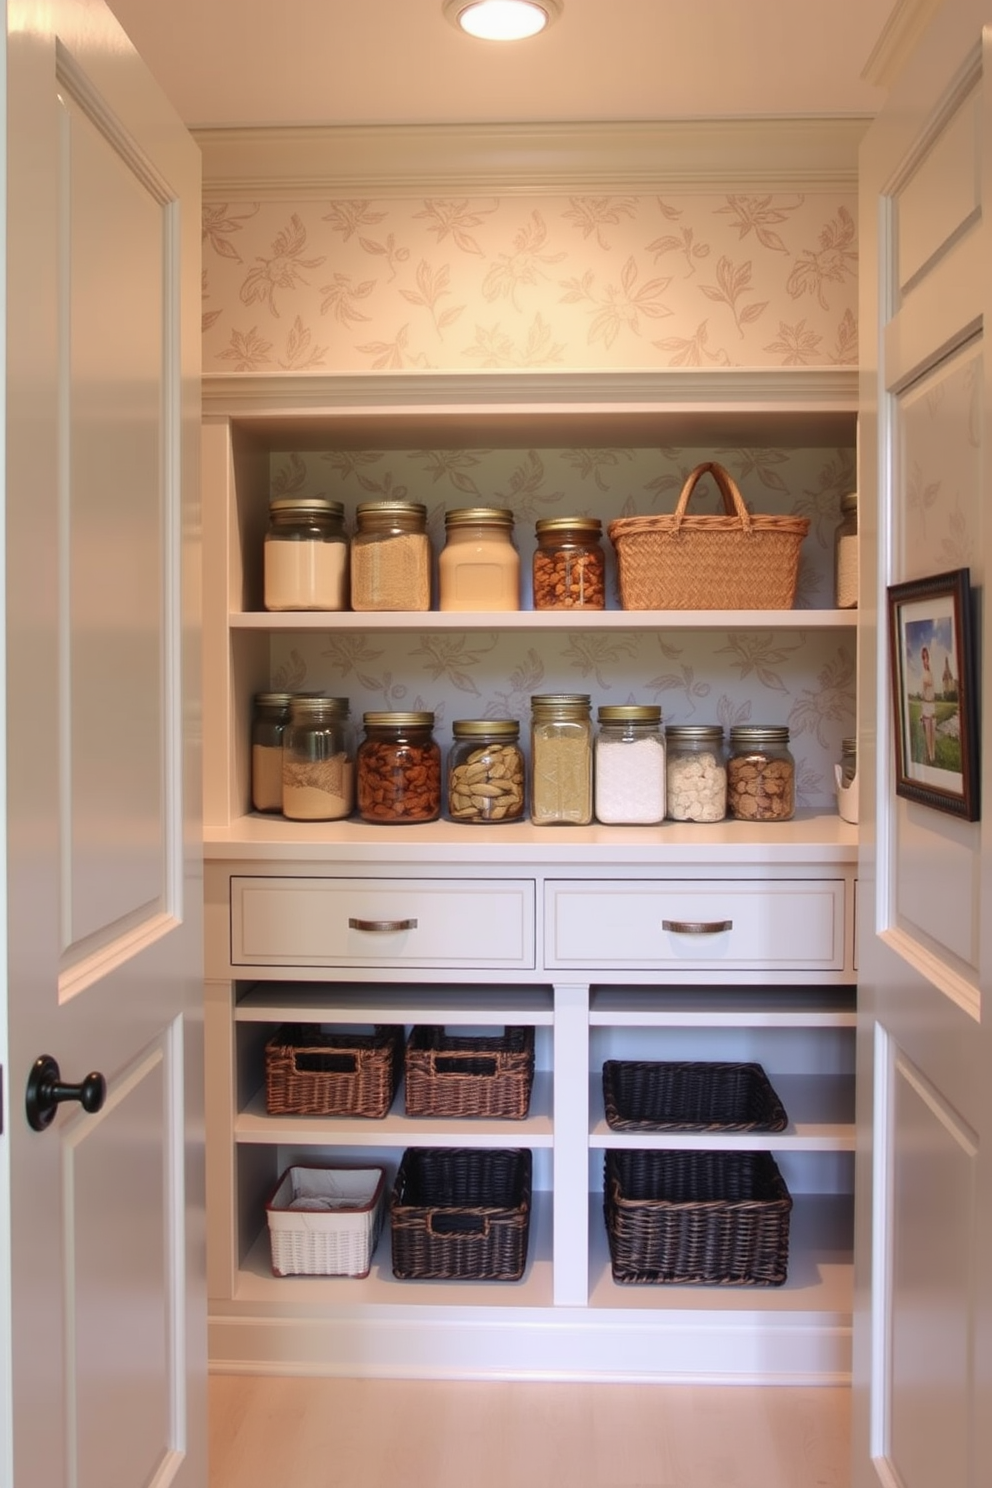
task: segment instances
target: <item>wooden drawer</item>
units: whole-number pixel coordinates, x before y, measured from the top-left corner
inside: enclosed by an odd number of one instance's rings
[[[533,881],[319,878],[233,876],[231,880],[231,960],[233,965],[411,968],[498,968],[532,969],[535,965],[535,889]]]
[[[689,969],[764,969],[771,973],[786,971],[838,970],[844,966],[844,880],[629,880],[583,882],[549,881],[546,885],[546,967],[616,970]]]

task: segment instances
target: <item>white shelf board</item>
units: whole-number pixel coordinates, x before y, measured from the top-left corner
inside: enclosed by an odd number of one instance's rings
[[[856,988],[844,985],[762,987],[742,986],[707,987],[593,987],[590,1002],[589,1026],[615,1027],[784,1028],[800,1029],[856,1028]]]
[[[370,1148],[419,1146],[508,1148],[525,1147],[541,1148],[553,1146],[552,1103],[552,1075],[544,1070],[536,1072],[528,1116],[520,1119],[406,1117],[402,1083],[397,1091],[391,1111],[385,1118],[323,1117],[308,1115],[269,1115],[266,1110],[264,1088],[257,1091],[242,1111],[235,1117],[233,1132],[238,1144]]]
[[[853,1076],[774,1075],[772,1083],[789,1117],[789,1125],[781,1132],[626,1132],[611,1129],[605,1119],[601,1074],[590,1078],[590,1145],[594,1148],[677,1149],[708,1150],[713,1149],[821,1152],[855,1151],[854,1103],[855,1087]]]
[[[255,983],[235,1004],[234,1017],[237,1022],[368,1023],[438,1024],[445,1026],[486,1026],[503,1023],[549,1026],[553,1023],[553,995],[549,987],[451,986],[444,987],[341,983],[331,980],[325,983],[269,982]]]
[[[454,612],[450,611],[396,612],[308,611],[282,612],[234,611],[229,618],[231,631],[301,632],[318,631],[405,631],[424,632],[460,630],[537,631],[662,630],[788,630],[857,629],[857,610],[754,610],[651,610]]]
[[[853,1202],[849,1196],[796,1194],[790,1224],[788,1278],[782,1287],[743,1287],[615,1283],[612,1278],[605,1222],[599,1195],[591,1200],[590,1287],[589,1306],[594,1309],[624,1309],[647,1313],[686,1308],[709,1312],[754,1312],[764,1316],[792,1312],[830,1316],[840,1322],[850,1322],[853,1305]]]
[[[541,827],[528,822],[472,827],[442,819],[431,823],[393,827],[373,825],[352,819],[338,822],[291,822],[279,816],[249,813],[224,826],[206,824],[204,831],[204,853],[207,860],[281,864],[288,862],[332,865],[337,861],[402,869],[406,864],[421,872],[425,866],[474,863],[484,869],[516,867],[522,877],[531,866],[558,866],[569,871],[581,866],[626,868],[633,877],[639,869],[731,868],[736,864],[786,867],[799,863],[828,867],[857,861],[858,828],[831,812],[799,810],[791,821],[767,825],[731,820],[710,824],[667,821],[656,826]]]
[[[256,1311],[264,1307],[279,1317],[317,1318],[323,1313],[356,1307],[364,1312],[370,1308],[448,1307],[463,1310],[478,1308],[489,1318],[493,1309],[552,1308],[551,1207],[550,1196],[540,1191],[534,1194],[526,1267],[521,1281],[425,1280],[400,1280],[393,1276],[388,1208],[368,1278],[273,1276],[271,1268],[271,1250],[267,1227],[260,1231],[237,1272],[232,1302],[236,1307],[251,1303]],[[226,1304],[212,1304],[212,1312],[222,1312]]]

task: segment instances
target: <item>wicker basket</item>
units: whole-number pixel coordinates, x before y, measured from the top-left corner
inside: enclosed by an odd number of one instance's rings
[[[532,1155],[529,1149],[410,1148],[403,1155],[391,1201],[393,1275],[402,1279],[459,1279],[513,1281],[522,1277],[527,1259],[531,1204]]]
[[[713,461],[699,464],[686,479],[674,514],[635,516],[616,519],[607,528],[617,554],[621,605],[626,610],[788,609],[793,606],[798,575],[800,548],[810,526],[809,518],[749,514],[736,483],[725,468]],[[724,501],[725,514],[689,516],[686,508],[699,479],[708,472],[713,476]]]
[[[282,1025],[268,1041],[265,1052],[267,1112],[272,1115],[294,1114],[385,1118],[393,1100],[402,1065],[404,1025],[377,1025],[370,1034],[356,1032],[328,1033],[313,1025]]]
[[[720,1062],[625,1061],[607,1060],[602,1067],[605,1116],[610,1128],[627,1131],[659,1131],[666,1130],[739,1132],[754,1131],[779,1132],[789,1124],[787,1114],[760,1064]]]
[[[373,1166],[365,1168],[318,1168],[290,1167],[283,1175],[266,1207],[274,1273],[279,1276],[300,1275],[343,1275],[360,1278],[369,1274],[372,1255],[381,1232],[384,1217],[385,1169]]]
[[[740,1286],[780,1286],[786,1281],[792,1200],[772,1156],[765,1152],[623,1149],[606,1152],[604,1210],[614,1280],[618,1282]]]
[[[426,1117],[478,1117],[522,1119],[528,1114],[534,1074],[534,1027],[506,1027],[501,1036],[477,1035],[448,1035],[441,1026],[425,1025],[414,1027],[407,1042],[405,1058],[405,1108],[408,1115]]]

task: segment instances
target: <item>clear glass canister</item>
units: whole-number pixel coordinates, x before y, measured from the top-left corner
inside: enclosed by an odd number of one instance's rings
[[[440,611],[512,611],[520,608],[520,559],[512,540],[514,521],[512,512],[506,508],[480,507],[449,510],[445,515],[445,545],[438,557]]]
[[[255,695],[254,702],[251,735],[251,793],[253,810],[261,812],[282,812],[282,764],[284,728],[288,720],[292,695],[286,692],[264,692]]]
[[[783,821],[791,819],[795,811],[795,763],[789,747],[788,727],[749,725],[731,728],[727,769],[728,809],[733,817],[751,821]]]
[[[835,606],[843,609],[856,607],[858,602],[859,573],[858,556],[858,493],[854,492],[843,496],[840,503],[841,519],[836,529],[834,546]]]
[[[595,816],[603,824],[655,824],[664,820],[666,788],[665,749],[660,707],[653,705],[611,705],[598,708],[598,730],[595,743],[594,766]]]
[[[272,500],[269,510],[269,526],[264,539],[264,606],[267,611],[322,610],[332,611],[343,610],[347,605],[348,563],[348,544],[343,525],[343,508],[340,503],[316,497],[286,497]]]
[[[851,785],[857,775],[857,741],[855,737],[842,739],[840,765],[840,785],[845,788]]]
[[[439,817],[441,802],[441,751],[433,736],[434,713],[427,711],[405,712],[365,712],[364,717],[365,735],[357,751],[357,797],[359,814],[366,821],[377,824],[426,823]]]
[[[283,734],[282,814],[292,820],[337,820],[347,817],[354,808],[354,743],[349,700],[321,695],[297,695],[291,701],[289,718]]]
[[[601,544],[602,524],[600,519],[592,517],[555,518],[538,520],[535,528],[538,545],[533,556],[533,599],[535,609],[583,609],[602,610],[605,606],[605,559]]]
[[[432,547],[426,528],[427,510],[422,503],[399,501],[378,501],[358,504],[356,515],[357,528],[351,542],[351,606],[354,611],[428,611],[431,606]]]
[[[588,825],[593,818],[593,742],[589,694],[547,694],[532,696],[531,749],[531,819],[537,825]]]
[[[524,759],[519,740],[519,723],[515,720],[458,720],[452,724],[453,742],[449,755],[447,776],[448,810],[452,820],[471,824],[520,820],[525,810],[525,774]]]
[[[724,819],[727,811],[727,775],[724,730],[718,725],[699,724],[691,725],[668,725],[666,732],[666,775],[667,783],[666,816],[675,821],[717,822]]]

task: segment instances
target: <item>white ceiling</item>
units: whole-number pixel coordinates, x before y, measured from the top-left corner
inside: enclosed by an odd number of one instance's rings
[[[459,34],[443,16],[439,0],[110,0],[112,10],[189,127],[608,121],[751,117],[872,115],[881,105],[883,93],[861,75],[894,7],[894,0],[632,0],[565,0],[562,18],[538,38],[515,44],[484,43]]]

